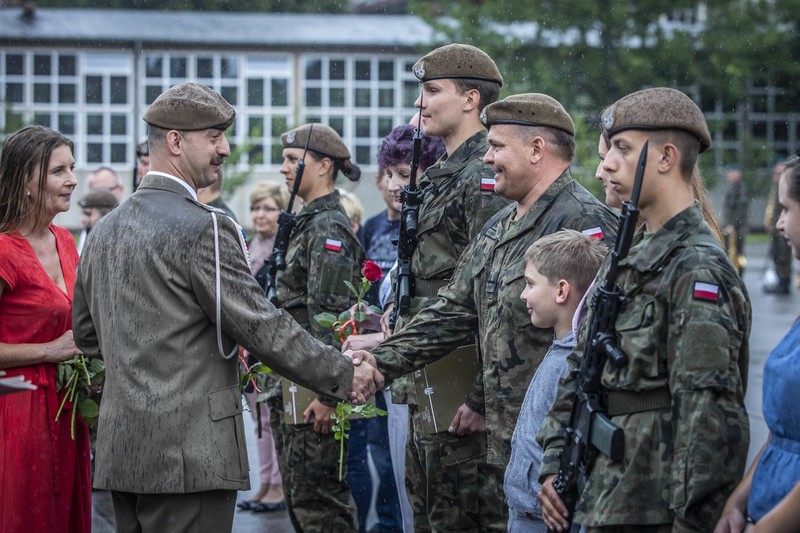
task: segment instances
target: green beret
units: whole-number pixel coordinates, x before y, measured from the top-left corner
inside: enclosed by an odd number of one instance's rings
[[[423,82],[436,79],[471,79],[489,81],[503,85],[503,79],[494,61],[483,51],[473,46],[462,44],[451,44],[436,49],[419,59],[412,68],[416,77]]]
[[[575,135],[575,128],[574,123],[570,116],[559,102],[548,95],[537,93],[527,93],[525,94],[511,95],[504,99],[486,106],[480,116],[482,123],[488,128],[496,124],[508,124],[528,126],[539,126],[550,127],[562,130],[573,136]]]
[[[103,190],[97,190],[87,193],[78,203],[81,208],[115,208],[118,204],[117,198],[111,192]]]
[[[684,93],[674,89],[661,87],[642,90],[625,96],[601,112],[601,124],[610,137],[622,131],[630,129],[649,130],[677,129],[689,132],[697,138],[701,145],[701,154],[711,146],[711,136],[704,115],[698,106]]]
[[[311,131],[311,138],[308,144],[308,149],[325,156],[337,159],[347,160],[351,157],[350,152],[337,132],[332,128],[326,125],[318,123],[306,124],[281,135],[281,141],[284,148],[294,148],[305,149],[309,133]]]
[[[142,117],[149,125],[168,130],[177,130],[194,131],[212,128],[224,131],[231,126],[235,117],[235,110],[220,94],[206,86],[198,83],[189,82],[177,85],[162,93],[148,108]]]

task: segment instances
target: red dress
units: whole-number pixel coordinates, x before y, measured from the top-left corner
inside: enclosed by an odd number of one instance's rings
[[[55,391],[55,363],[43,363],[4,369],[9,376],[21,375],[39,387],[34,391],[18,392],[0,397],[0,533],[88,533],[91,529],[91,500],[90,453],[87,427],[77,418],[75,441],[70,436],[70,412],[62,413],[58,423],[54,421],[63,394]],[[28,242],[17,233],[0,236],[0,276],[7,286],[0,299],[0,342],[9,344],[42,343],[54,340],[72,328],[71,307],[78,257],[73,237],[63,228],[51,225],[50,230],[55,236],[60,262],[68,293],[64,293],[48,276]]]

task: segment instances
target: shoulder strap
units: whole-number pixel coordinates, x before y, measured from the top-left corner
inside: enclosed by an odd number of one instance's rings
[[[232,351],[226,356],[222,344],[221,315],[221,296],[220,292],[221,288],[220,275],[219,244],[219,234],[217,216],[216,211],[211,212],[214,231],[215,290],[215,315],[217,344],[218,350],[224,359],[230,359],[238,353],[239,349],[239,344],[235,345]],[[245,256],[249,267],[250,263],[249,258],[244,242],[243,235],[240,230],[239,234],[240,242],[242,243]]]

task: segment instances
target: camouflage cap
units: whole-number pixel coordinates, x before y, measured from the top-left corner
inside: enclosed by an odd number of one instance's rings
[[[143,119],[150,125],[169,130],[177,130],[194,131],[212,128],[225,131],[231,125],[235,117],[235,110],[220,94],[206,86],[198,83],[189,82],[174,86],[163,93],[150,105],[143,115]]]
[[[624,130],[633,129],[650,130],[677,129],[689,132],[698,138],[701,145],[701,154],[711,146],[711,136],[704,115],[698,106],[684,93],[674,89],[661,87],[637,91],[622,98],[601,112],[601,126],[612,136]]]
[[[455,43],[438,48],[430,52],[417,61],[413,67],[413,72],[417,78],[423,82],[436,79],[471,79],[489,81],[503,85],[503,79],[494,61],[483,51],[473,46]]]
[[[318,123],[306,124],[292,130],[281,135],[281,141],[284,148],[294,148],[305,149],[309,133],[311,131],[311,138],[308,142],[308,149],[324,156],[345,160],[351,157],[350,152],[337,132],[332,128],[326,125]]]
[[[102,190],[94,190],[85,195],[78,203],[79,206],[83,208],[113,208],[118,205],[118,201],[115,195],[108,191]]]
[[[524,94],[512,95],[504,99],[486,106],[481,114],[481,122],[488,128],[496,124],[508,124],[528,126],[539,126],[550,127],[562,130],[573,136],[575,135],[575,128],[573,120],[560,103],[548,95],[537,93],[528,93]]]

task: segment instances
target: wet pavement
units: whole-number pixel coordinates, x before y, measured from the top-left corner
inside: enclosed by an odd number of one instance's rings
[[[750,365],[746,402],[751,424],[751,442],[748,463],[750,463],[767,438],[768,432],[761,409],[762,388],[763,384],[762,372],[765,361],[771,350],[788,331],[794,321],[800,314],[800,292],[794,286],[789,296],[766,295],[760,287],[759,280],[766,263],[767,242],[748,242],[747,247],[748,265],[744,277],[751,299],[753,314],[753,321],[750,339]],[[233,533],[290,533],[294,531],[286,511],[273,513],[255,513],[236,510]],[[95,491],[93,495],[93,533],[112,533],[114,529],[113,511],[109,492]],[[257,477],[257,458],[254,445],[248,448],[251,470],[251,485],[256,491],[259,485]],[[248,442],[253,443],[253,425],[249,413],[244,416]],[[239,501],[248,498],[252,492],[239,492]]]

